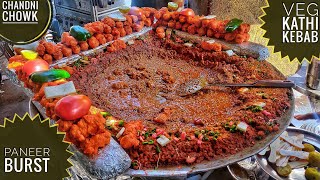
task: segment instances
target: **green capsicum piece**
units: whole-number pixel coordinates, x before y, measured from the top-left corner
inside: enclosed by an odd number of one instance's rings
[[[244,20],[242,20],[235,18],[231,20],[227,23],[227,24],[225,28],[226,32],[232,32],[238,28],[243,21]]]
[[[112,116],[111,113],[107,112],[100,112],[101,115],[105,118],[108,116]]]
[[[42,83],[49,82],[61,79],[65,79],[70,77],[70,75],[67,71],[60,69],[49,69],[51,70],[43,71],[36,72],[32,74],[31,74],[30,78],[33,82],[38,83]]]
[[[198,137],[201,133],[199,131],[195,131],[194,133],[195,137]]]
[[[89,31],[82,27],[77,25],[71,27],[69,32],[71,36],[73,36],[76,40],[81,41],[85,41],[92,36],[91,35],[89,32]]]
[[[124,126],[124,120],[120,120],[119,122],[119,126],[122,127]]]

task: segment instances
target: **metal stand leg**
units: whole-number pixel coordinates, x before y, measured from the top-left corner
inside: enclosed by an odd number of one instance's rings
[[[0,85],[2,85],[3,84],[2,79],[2,73],[0,68]]]

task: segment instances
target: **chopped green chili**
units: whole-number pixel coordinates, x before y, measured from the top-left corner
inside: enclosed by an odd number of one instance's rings
[[[264,109],[260,106],[254,105],[252,105],[248,107],[247,106],[246,110],[251,110],[253,112],[259,112],[263,110]]]
[[[157,144],[156,147],[156,151],[157,153],[161,153],[161,150],[159,146]]]
[[[108,112],[100,112],[100,114],[104,117],[110,116],[112,115]]]
[[[120,127],[123,127],[124,125],[124,120],[120,120],[118,124],[119,124]]]
[[[154,144],[154,141],[153,140],[149,140],[148,144],[151,144],[149,145]]]
[[[215,134],[215,132],[214,131],[210,131],[209,134],[209,136],[214,136]]]
[[[227,23],[227,24],[225,28],[226,31],[228,32],[232,32],[238,28],[241,24],[241,23],[244,21],[236,18],[235,18],[231,20]]]

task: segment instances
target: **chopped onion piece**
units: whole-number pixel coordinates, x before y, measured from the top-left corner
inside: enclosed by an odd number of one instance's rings
[[[296,147],[303,149],[304,147],[304,146],[300,140],[298,142],[297,140],[292,138],[292,137],[284,135],[286,134],[281,134],[280,137],[285,141]]]
[[[285,167],[286,166],[288,162],[290,157],[288,156],[281,156],[280,158],[276,160],[276,165],[281,167]],[[291,146],[287,148],[287,150],[291,150],[294,148]]]
[[[228,50],[226,51],[225,51],[228,56],[232,56],[236,54],[232,51],[234,50]]]
[[[241,122],[237,125],[237,129],[241,131],[246,132],[248,126],[245,122]]]
[[[210,44],[216,43],[215,42],[215,40],[211,39],[213,40],[211,40],[205,41]]]
[[[297,157],[301,159],[308,159],[309,155],[309,152],[302,151],[298,151],[286,150],[280,149],[279,153],[281,154],[279,155],[286,156],[292,156]]]
[[[106,126],[112,126],[114,124],[110,121],[106,121]]]
[[[125,129],[123,126],[120,131],[117,133],[116,138],[118,138],[124,133]]]
[[[209,15],[207,16],[202,17],[199,19],[203,19],[210,20],[216,18],[216,15]]]
[[[262,102],[257,102],[252,105],[258,106],[262,108],[266,106],[266,103]]]
[[[116,122],[117,121],[113,118],[115,117],[109,116],[106,121],[106,126],[114,126],[114,125]]]
[[[268,158],[268,161],[272,163],[275,163],[277,159],[277,153],[280,148],[280,140],[278,137],[275,141],[270,144],[270,154]]]
[[[126,43],[128,43],[128,45],[133,45],[134,44],[134,40],[130,40]]]
[[[243,87],[241,88],[239,88],[238,91],[240,93],[244,93],[248,91],[249,89],[250,88]]]
[[[260,155],[265,155],[266,153],[266,152],[270,151],[270,147],[268,145],[266,148],[258,153]]]
[[[162,146],[166,146],[170,141],[166,136],[162,135],[160,135],[160,136],[157,140],[158,143]]]
[[[191,43],[184,43],[184,45],[188,47],[192,47],[194,45]]]
[[[308,165],[309,164],[307,160],[298,160],[300,161],[296,161],[290,162],[288,163],[292,169],[296,169],[301,168]]]

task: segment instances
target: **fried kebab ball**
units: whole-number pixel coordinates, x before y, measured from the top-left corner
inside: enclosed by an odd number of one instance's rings
[[[200,18],[200,16],[187,16],[186,18],[186,22],[190,24],[194,25],[198,28],[200,28],[202,26],[202,22]]]
[[[236,33],[232,32],[233,33],[226,33],[224,37],[225,40],[228,41],[233,41],[236,37]]]
[[[81,50],[80,46],[76,45],[77,46],[71,46],[71,47],[73,54],[78,54],[82,51]]]
[[[146,18],[146,20],[144,20],[144,22],[145,26],[149,27],[152,26],[152,22],[151,18]]]
[[[51,42],[44,42],[43,44],[45,48],[47,53],[49,54],[53,54],[56,50],[55,44]]]
[[[134,15],[130,15],[132,19],[133,24],[132,25],[135,23],[137,23],[139,21],[138,17]]]
[[[184,23],[181,28],[182,31],[187,32],[187,30],[190,25],[191,24],[185,23]]]
[[[117,21],[116,23],[116,27],[119,28],[123,28],[123,23],[121,21]]]
[[[175,29],[180,30],[182,27],[182,23],[180,23],[179,21],[175,23]]]
[[[123,134],[119,139],[121,147],[125,148],[123,149],[128,149],[130,148],[139,146],[140,142],[137,137],[137,134],[138,130],[142,130],[143,128],[142,122],[140,121],[132,121],[127,123],[126,123],[124,127],[125,127],[125,130]]]
[[[161,21],[160,21],[162,26],[166,26],[164,27],[168,26],[168,21],[163,20]]]
[[[241,25],[235,30],[238,31],[239,34],[244,34],[249,32],[250,30],[250,25],[246,23],[241,23],[243,24],[239,24]]]
[[[57,98],[53,99],[50,99],[50,101],[44,104],[46,105],[44,106],[46,110],[46,115],[52,119],[55,120],[59,119],[58,118],[58,117],[55,113],[55,106],[60,99],[61,98]],[[42,99],[46,99],[44,96]]]
[[[132,28],[133,28],[134,31],[137,32],[141,31],[144,26],[144,22],[143,21],[139,21],[135,23],[134,23]]]
[[[105,37],[107,42],[109,42],[113,40],[113,35],[111,34],[106,34],[104,35]]]
[[[85,51],[89,49],[89,44],[85,41],[80,42],[79,44],[81,51]]]
[[[132,30],[133,31],[131,27],[128,25],[123,27],[125,28],[124,29],[127,35],[132,34]]]
[[[100,45],[105,44],[107,41],[104,35],[102,34],[96,34],[95,36],[97,40],[98,40]]]
[[[114,20],[108,17],[107,17],[103,19],[102,18],[102,23],[103,23],[111,27],[111,28],[115,26],[115,24],[116,24]]]
[[[149,7],[141,7],[141,8],[144,13],[146,17],[149,17],[155,14],[157,11],[155,8]]]
[[[198,34],[199,36],[203,36],[207,35],[209,37],[213,37],[221,39],[225,39],[227,41],[232,41],[238,43],[245,42],[249,40],[250,36],[248,33],[250,29],[250,25],[245,23],[241,24],[236,30],[231,33],[227,33],[225,30],[226,25],[230,20],[203,19],[200,15],[190,15],[180,12],[169,12],[166,7],[161,9],[153,15],[159,20],[154,24],[154,27],[165,26],[190,33],[191,34]]]
[[[205,34],[209,37],[213,37],[214,35],[214,31],[212,29],[208,28],[207,30],[207,34]]]
[[[119,38],[120,38],[120,32],[119,31],[115,26],[112,30],[113,39],[115,40]]]
[[[171,18],[172,12],[166,12],[162,15],[162,19],[165,21],[169,21]]]
[[[112,134],[108,131],[106,130],[102,133],[98,134],[94,136],[89,139],[86,139],[84,143],[80,144],[80,148],[82,149],[85,154],[92,155],[97,155],[98,153],[99,148],[103,148],[104,147],[110,143],[111,135]]]
[[[66,132],[70,130],[70,129],[74,123],[73,121],[65,121],[60,119],[60,120],[57,121],[58,127],[58,131],[62,132]]]
[[[91,48],[94,48],[99,46],[99,41],[95,38],[97,37],[92,36],[92,37],[88,39],[88,43]]]
[[[52,55],[48,54],[44,54],[42,58],[44,59],[42,60],[45,60],[48,64],[52,64],[53,59]]]
[[[68,46],[76,46],[78,43],[78,41],[72,36],[67,32],[63,32],[61,36],[61,43],[62,43]]]
[[[248,41],[249,37],[250,37],[249,34],[237,34],[235,38],[235,42],[239,44],[243,42]]]
[[[105,147],[106,145],[110,143],[111,135],[111,134],[105,127],[105,119],[99,112],[98,114],[90,115],[86,115],[81,118],[78,122],[74,124],[69,128],[67,124],[65,125],[65,129],[69,129],[68,134],[68,138],[75,144],[82,149],[83,153],[84,153],[91,156],[94,155],[98,154],[98,149],[101,148]]]
[[[174,28],[176,23],[176,21],[174,20],[170,20],[168,23],[168,27],[170,28]]]
[[[171,17],[173,20],[178,21],[179,21],[179,19],[180,13],[178,11],[174,11],[173,13],[172,11]]]
[[[113,31],[112,30],[111,26],[110,26],[106,24],[104,24],[104,32],[105,34],[109,34]]]
[[[52,54],[54,59],[57,60],[64,58],[63,57],[63,55],[62,50],[60,46],[54,46],[56,47],[54,53]]]
[[[84,27],[85,29],[89,31],[91,35],[102,33],[104,32],[104,24],[106,24],[100,21],[96,21],[94,22],[85,24]]]
[[[204,27],[200,27],[202,28],[198,28],[197,31],[198,35],[201,36],[205,36],[207,32],[207,29]]]
[[[202,25],[202,27],[207,28],[209,27],[210,21],[209,19],[203,19],[201,23]]]
[[[64,57],[68,57],[72,55],[72,49],[68,47],[65,45],[63,45],[61,49],[62,51],[62,53]]]
[[[126,32],[124,28],[120,28],[118,29],[120,33],[120,36],[122,37],[126,36]]]
[[[40,42],[36,49],[36,52],[41,56],[43,56],[45,53],[45,45],[44,47],[43,42]]]
[[[126,43],[124,41],[120,40],[115,40],[108,48],[107,46],[107,51],[110,52],[114,52],[119,50],[127,48],[126,47]]]
[[[194,25],[190,25],[189,27],[188,25],[187,32],[190,34],[196,34],[197,30],[197,27]]]
[[[131,16],[129,15],[125,15],[126,21],[125,20],[124,25],[131,26],[133,25],[133,20]]]
[[[165,37],[165,29],[162,27],[157,27],[156,29],[156,33],[157,37],[161,39]]]

